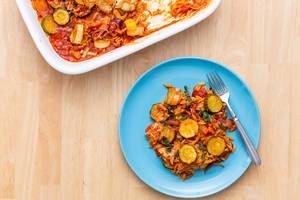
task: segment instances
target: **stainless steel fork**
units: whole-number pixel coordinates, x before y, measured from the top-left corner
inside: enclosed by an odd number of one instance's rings
[[[257,152],[250,139],[242,125],[238,118],[232,109],[229,103],[229,99],[230,95],[229,91],[227,87],[217,72],[213,72],[208,74],[207,73],[207,77],[209,84],[215,93],[220,97],[223,102],[227,104],[228,109],[240,133],[241,137],[244,142],[251,157],[255,164],[255,165],[259,166],[261,164],[261,160]]]

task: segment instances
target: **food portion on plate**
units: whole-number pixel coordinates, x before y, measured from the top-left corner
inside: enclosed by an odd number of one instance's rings
[[[226,135],[226,131],[233,132],[236,128],[235,124],[232,119],[227,119],[226,108],[226,104],[222,102],[220,98],[210,89],[205,86],[205,83],[199,83],[193,88],[192,95],[186,85],[183,91],[168,84],[164,85],[167,89],[167,96],[163,102],[153,104],[150,111],[150,117],[155,121],[145,129],[146,136],[151,146],[154,150],[157,156],[161,158],[165,167],[178,176],[183,179],[188,179],[194,174],[197,169],[201,169],[205,171],[214,165],[223,166],[222,162],[227,159],[229,155],[235,151],[232,141],[232,137]]]
[[[43,29],[48,35],[50,43],[56,52],[64,59],[74,62],[86,60],[103,54],[112,50],[130,43],[137,39],[150,34],[166,26],[188,17],[207,7],[212,0],[31,0],[34,9],[36,10]]]

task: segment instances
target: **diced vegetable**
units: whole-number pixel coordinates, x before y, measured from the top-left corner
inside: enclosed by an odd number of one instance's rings
[[[52,15],[49,15],[45,17],[42,20],[41,25],[44,31],[49,34],[52,34],[56,33],[57,30],[56,29],[57,26],[56,23],[55,23]]]
[[[132,32],[136,31],[137,27],[137,24],[135,20],[133,19],[128,19],[123,23],[125,23],[127,31],[131,31]]]
[[[224,139],[220,137],[212,137],[210,138],[209,139],[207,145],[207,149],[210,154],[215,156],[219,156],[220,155],[224,152],[226,144],[225,143]]]
[[[195,136],[198,132],[198,127],[199,129],[197,122],[191,119],[187,119],[183,121],[180,124],[179,131],[180,135],[181,135],[185,138],[190,138]]]
[[[135,3],[124,1],[121,3],[121,7],[120,7],[122,11],[129,12],[130,12],[136,9]]]
[[[195,149],[194,146],[186,144],[187,145],[184,145],[180,148],[179,152],[179,156],[182,162],[189,164],[193,163],[196,159],[197,158],[197,154]]]
[[[136,35],[142,36],[144,32],[144,27],[140,27],[142,26],[138,27],[137,28],[135,31],[127,31],[127,35],[130,36],[134,37],[132,36],[138,36]]]
[[[165,121],[169,116],[167,108],[162,104],[154,104],[151,109],[150,114],[150,115],[153,119],[154,121],[159,122]]]
[[[47,1],[45,0],[32,0],[32,5],[35,10],[39,13],[44,14],[42,13],[47,13],[49,9],[48,6]]]
[[[167,103],[167,104],[172,105],[176,105],[180,102],[181,98],[181,92],[178,88],[172,87],[170,87],[169,89],[168,87]]]
[[[164,126],[161,133],[161,138],[166,138],[169,142],[170,143],[172,142],[175,136],[175,132],[172,128],[165,126]]]
[[[96,3],[96,4],[102,12],[106,13],[107,14],[111,12],[113,8],[112,9],[112,5],[108,2],[106,1],[108,0],[98,0]]]
[[[169,119],[166,121],[166,124],[173,126],[179,126],[180,123],[178,122],[180,121]]]
[[[127,30],[127,34],[128,36],[132,36],[133,38],[133,36],[142,35],[144,32],[144,27],[140,26],[137,26],[137,24],[135,20],[133,19],[128,19],[124,22]]]
[[[217,112],[221,111],[222,107],[222,101],[219,96],[214,95],[210,95],[206,97],[205,102],[206,108],[207,108],[209,112],[213,113],[217,113]]]
[[[80,44],[83,38],[84,29],[84,25],[82,24],[76,24],[73,29],[71,33],[70,38],[71,43],[76,44]]]
[[[124,12],[129,12],[130,10],[130,4],[128,2],[124,2],[123,4],[122,2],[121,10],[126,11]]]
[[[56,10],[53,15],[54,20],[57,24],[61,25],[65,25],[69,22],[70,18],[70,16],[68,12],[69,11],[64,10],[66,9],[60,8]]]
[[[94,46],[97,48],[101,49],[106,48],[110,46],[110,41],[108,40],[96,40],[98,41],[94,41]]]

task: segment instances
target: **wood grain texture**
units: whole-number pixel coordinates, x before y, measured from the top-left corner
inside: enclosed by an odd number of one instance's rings
[[[240,75],[251,88],[258,102],[262,117],[262,133],[259,151],[264,164],[258,168],[252,166],[234,185],[222,192],[207,198],[212,200],[243,199],[247,200],[258,199],[272,200],[283,199],[300,199],[300,135],[299,131],[300,107],[300,0],[252,0],[246,1],[224,0],[218,10],[211,17],[190,29],[139,52],[89,73],[78,76],[68,76],[60,74],[48,66],[35,47],[13,0],[2,0],[0,4],[0,100],[0,199],[48,200],[133,199],[172,199],[149,188],[138,179],[129,168],[122,155],[118,142],[118,117],[122,103],[130,87],[141,74],[152,66],[171,57],[182,56],[198,56],[210,58],[223,63]]]

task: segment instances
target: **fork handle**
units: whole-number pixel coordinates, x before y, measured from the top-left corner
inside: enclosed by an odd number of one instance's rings
[[[245,130],[243,126],[231,108],[228,102],[227,104],[228,108],[239,131],[242,139],[246,146],[249,154],[250,154],[251,157],[256,166],[262,165],[261,164],[261,160],[259,155],[253,144],[250,139]]]

